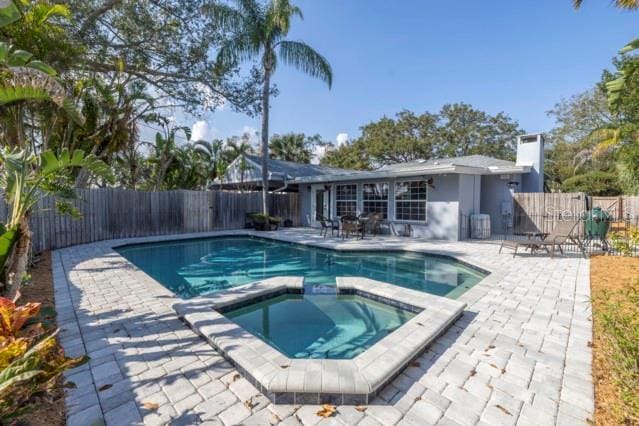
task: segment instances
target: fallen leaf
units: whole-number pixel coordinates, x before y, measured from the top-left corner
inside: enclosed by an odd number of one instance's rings
[[[411,363],[410,366],[419,368],[421,365],[421,363],[417,361],[415,361]]]
[[[504,368],[501,369],[501,374],[505,374],[506,373],[506,369]]]
[[[154,402],[145,402],[141,405],[143,405],[143,407],[149,410],[156,410],[159,408],[159,404]]]
[[[232,376],[232,382],[233,382],[240,379],[241,377],[242,376],[238,373],[236,373],[236,374]]]
[[[486,351],[490,350],[495,348],[495,347],[494,345],[490,345],[484,350]]]
[[[421,400],[423,398],[420,396],[416,396],[418,397],[415,397],[414,401],[416,402]]]
[[[424,326],[424,324],[420,322],[415,323],[420,326]]]
[[[102,386],[97,390],[100,391],[104,391],[109,389],[114,385],[110,384],[106,384]]]
[[[253,401],[251,396],[250,398],[244,401],[244,405],[249,409],[251,409],[256,405]]]
[[[66,381],[68,382],[64,383],[64,387],[69,389],[73,389],[77,388],[77,386],[74,382],[70,381]]]
[[[474,368],[470,371],[470,375],[471,377],[477,374],[477,372],[475,368]]]
[[[281,365],[280,367],[283,369],[289,368],[289,365]]]
[[[318,417],[319,416],[325,418],[332,417],[336,412],[337,411],[335,406],[330,404],[324,404],[320,410],[316,413]]]
[[[490,366],[496,369],[500,369],[497,367],[498,366],[492,363],[489,363]]]
[[[593,346],[593,342],[589,341],[587,342],[587,346],[592,348]]]
[[[356,406],[355,405],[355,410],[357,410],[359,412],[365,412],[367,408],[367,407],[360,405]]]
[[[502,406],[498,404],[497,403],[496,407],[506,414],[512,416],[512,414],[506,409]]]

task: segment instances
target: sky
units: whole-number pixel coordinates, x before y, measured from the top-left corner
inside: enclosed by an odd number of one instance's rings
[[[603,69],[611,67],[611,60],[619,49],[632,39],[639,37],[639,12],[627,12],[614,8],[609,0],[586,0],[580,10],[573,9],[571,0],[521,0],[515,1],[479,0],[445,1],[421,0],[297,0],[305,19],[294,21],[289,39],[305,41],[328,59],[333,67],[334,80],[332,88],[292,68],[280,66],[273,79],[280,93],[271,103],[271,133],[302,132],[309,135],[320,133],[326,140],[340,143],[358,136],[360,126],[406,109],[418,112],[436,112],[446,103],[465,102],[490,113],[506,112],[528,132],[544,132],[553,128],[553,121],[546,112],[562,99],[591,88],[600,78]],[[220,110],[201,118],[185,117],[183,124],[194,125],[195,136],[206,138],[223,138],[259,129],[261,120],[232,112],[226,105]]]

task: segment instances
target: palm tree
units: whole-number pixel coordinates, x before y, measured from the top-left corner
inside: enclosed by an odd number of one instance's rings
[[[222,44],[217,56],[218,67],[220,71],[237,66],[241,61],[259,59],[263,74],[263,84],[261,100],[262,120],[262,131],[261,129],[263,213],[267,215],[268,173],[267,169],[269,130],[269,104],[271,92],[270,81],[279,61],[293,66],[311,76],[323,80],[331,87],[333,78],[331,66],[325,58],[304,42],[287,40],[286,37],[290,29],[291,18],[296,17],[303,18],[301,10],[286,0],[270,0],[265,6],[257,0],[235,0],[236,8],[221,4],[216,5],[211,8],[214,21],[222,28],[231,31],[231,37]]]
[[[167,171],[178,154],[180,149],[177,145],[176,138],[178,132],[181,131],[186,135],[186,140],[190,139],[190,128],[181,126],[179,127],[172,127],[167,123],[163,132],[157,132],[155,136],[155,142],[143,142],[150,146],[152,150],[150,161],[153,165],[152,182],[151,190],[156,191],[161,190],[165,182]]]
[[[218,172],[222,167],[218,164],[224,162],[223,156],[224,150],[224,146],[223,141],[219,139],[216,139],[210,142],[201,140],[195,141],[193,145],[195,150],[201,155],[203,156],[207,166],[208,174],[207,178],[211,183],[218,176]]]
[[[238,166],[240,170],[240,182],[238,186],[240,190],[244,190],[244,175],[246,170],[248,170],[248,166],[245,155],[252,153],[253,149],[248,139],[247,135],[245,135],[241,138],[234,137],[227,140],[227,146],[225,152],[229,164],[237,159],[239,161]]]
[[[289,133],[284,135],[275,135],[271,138],[269,146],[271,158],[301,163],[310,163],[312,153],[308,148],[308,143],[304,134]]]

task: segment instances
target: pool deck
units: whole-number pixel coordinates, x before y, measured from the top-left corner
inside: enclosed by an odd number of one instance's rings
[[[92,425],[103,419],[107,425],[150,424],[227,424],[262,425],[266,424],[455,425],[516,425],[589,424],[594,408],[591,368],[591,311],[588,261],[575,254],[558,257],[500,254],[495,242],[450,242],[379,236],[362,240],[319,237],[319,230],[289,229],[255,234],[272,238],[338,249],[402,249],[448,255],[490,271],[491,275],[462,295],[458,300],[468,305],[461,318],[367,406],[339,405],[335,416],[325,419],[316,415],[319,405],[274,405],[205,341],[179,320],[172,306],[182,301],[116,253],[112,248],[130,242],[143,242],[211,235],[247,234],[243,230],[191,235],[139,238],[104,241],[57,250],[53,254],[53,272],[61,342],[69,355],[89,354],[92,361],[65,374],[76,386],[65,390],[69,425]]]

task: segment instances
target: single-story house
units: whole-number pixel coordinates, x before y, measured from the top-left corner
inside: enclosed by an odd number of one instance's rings
[[[409,228],[411,235],[435,239],[461,239],[466,231],[469,218],[472,214],[490,214],[492,232],[505,232],[512,224],[513,203],[511,195],[515,192],[544,192],[544,140],[541,134],[521,135],[517,141],[517,153],[515,162],[479,155],[414,161],[383,166],[371,171],[344,170],[315,165],[269,160],[269,189],[276,191],[299,191],[301,204],[300,221],[304,226],[319,227],[318,217],[339,218],[344,215],[378,212],[383,214],[387,232],[402,233]],[[260,157],[247,155],[243,161],[239,159],[230,166],[222,180],[213,183],[214,188],[237,188],[240,183],[247,184],[256,189],[261,186]]]

